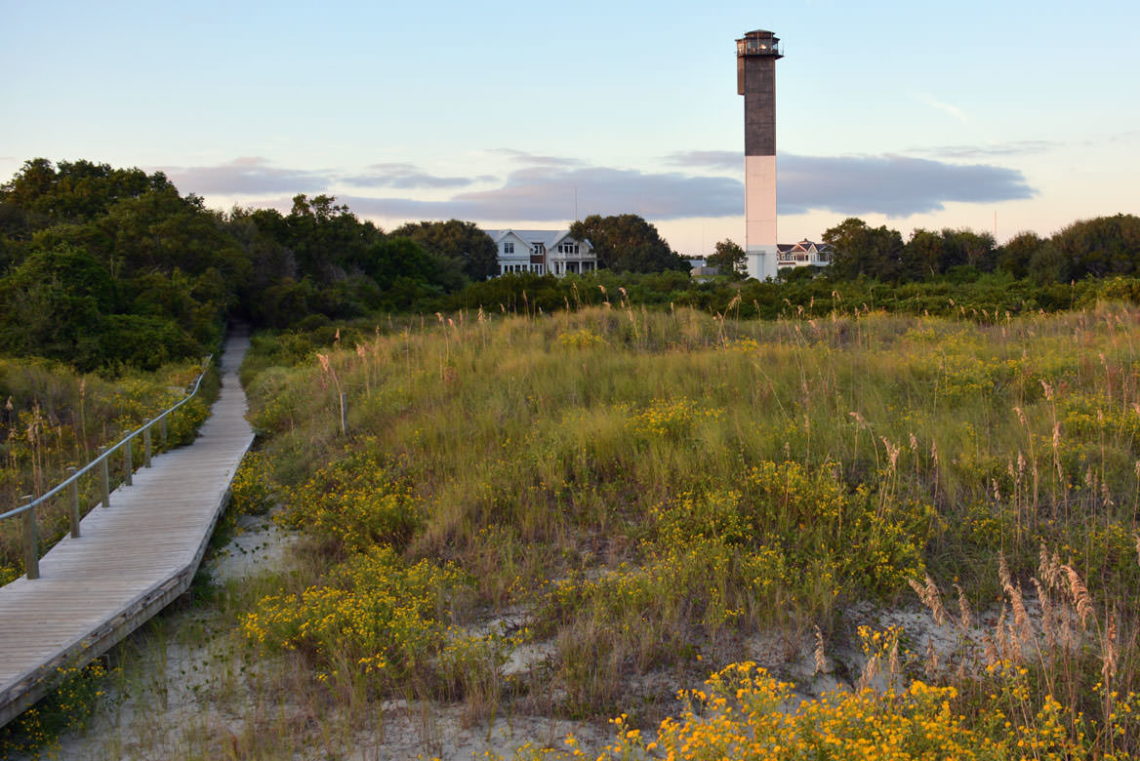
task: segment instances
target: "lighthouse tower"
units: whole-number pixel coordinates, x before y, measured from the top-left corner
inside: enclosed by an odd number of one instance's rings
[[[748,275],[758,279],[775,278],[777,274],[775,84],[775,63],[782,55],[777,37],[770,31],[756,30],[737,40],[738,93],[744,96],[745,126],[745,205],[746,227],[745,245]]]

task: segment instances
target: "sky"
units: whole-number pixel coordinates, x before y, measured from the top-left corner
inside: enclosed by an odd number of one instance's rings
[[[780,242],[813,239],[851,215],[910,234],[915,229],[965,228],[994,233],[1000,243],[1025,230],[1047,236],[1079,219],[1140,211],[1140,4],[1132,0],[965,0],[931,3],[897,0],[812,0],[691,2],[623,0],[435,2],[331,0],[324,2],[0,0],[0,182],[11,178],[28,159],[86,160],[167,173],[182,193],[200,194],[211,208],[274,207],[287,212],[296,193],[327,194],[388,230],[406,221],[459,218],[490,228],[561,228],[589,214],[637,213],[655,224],[674,249],[687,255],[709,254],[718,240],[743,241],[743,98],[736,93],[735,39],[754,29],[770,29],[781,39],[785,55],[777,64],[778,225]]]

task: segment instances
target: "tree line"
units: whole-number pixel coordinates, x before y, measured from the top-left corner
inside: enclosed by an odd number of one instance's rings
[[[883,226],[875,228],[858,218],[850,218],[824,232],[822,239],[835,248],[829,276],[841,280],[868,277],[887,282],[923,282],[946,278],[969,279],[984,273],[1004,273],[1016,279],[1028,279],[1038,284],[1061,283],[1084,279],[1140,275],[1140,217],[1119,214],[1072,223],[1046,239],[1032,232],[1022,232],[998,247],[992,235],[962,229],[914,230],[905,243],[899,231]]]
[[[1022,303],[1060,303],[1064,296],[1042,296],[1049,285],[1089,278],[1135,274],[1140,256],[1140,219],[1125,214],[1078,222],[1045,239],[1026,232],[998,248],[990,235],[963,230],[915,231],[905,244],[899,232],[851,218],[823,234],[836,249],[833,265],[823,274],[800,267],[786,274],[788,280],[815,280],[792,290],[778,284],[689,281],[687,261],[671,249],[652,224],[636,215],[589,216],[570,227],[571,236],[592,241],[604,271],[591,278],[499,276],[495,243],[471,221],[412,222],[386,232],[327,195],[296,195],[288,214],[272,209],[209,210],[198,195],[182,195],[165,175],[83,161],[53,163],[41,158],[28,161],[0,190],[0,355],[54,357],[83,370],[158,366],[170,360],[203,354],[218,341],[226,319],[243,319],[260,328],[305,328],[387,312],[421,312],[483,308],[491,310],[558,309],[605,298],[619,287],[640,304],[687,304],[720,312],[735,300],[738,313],[771,316],[810,291],[809,304],[825,303],[832,292],[875,298],[877,283],[967,282],[984,277],[1026,281],[1038,296]],[[726,240],[716,247],[725,271],[742,258],[740,246]]]
[[[349,319],[378,311],[435,310],[443,298],[499,273],[495,243],[472,223],[459,221],[409,223],[387,233],[327,195],[295,195],[290,211],[236,208],[227,213],[206,209],[200,196],[182,195],[163,173],[113,167],[84,160],[54,163],[39,157],[29,161],[0,190],[0,354],[55,357],[83,369],[123,366],[156,367],[171,359],[201,353],[218,338],[225,318],[241,318],[258,326],[282,328],[309,321]],[[635,215],[594,216],[576,224],[576,234],[594,239],[603,265],[619,270],[652,271],[686,266],[651,225]]]

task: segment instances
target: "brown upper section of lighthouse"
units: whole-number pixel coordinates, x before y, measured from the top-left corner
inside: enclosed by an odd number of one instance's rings
[[[757,30],[748,33],[736,41],[738,65],[738,93],[745,96],[745,155],[752,156],[775,155],[775,63],[782,55],[779,46],[779,40],[771,31]]]

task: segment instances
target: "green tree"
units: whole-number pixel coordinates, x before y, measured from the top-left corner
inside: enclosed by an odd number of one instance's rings
[[[1099,277],[1134,274],[1140,267],[1140,219],[1133,215],[1118,214],[1110,217],[1102,217],[1076,222],[1064,228],[1051,238],[1051,242],[1068,266],[1070,278]]]
[[[12,180],[0,187],[0,203],[12,204],[26,212],[29,226],[36,229],[63,222],[85,222],[104,214],[112,205],[124,199],[138,197],[152,191],[173,189],[172,185],[163,173],[158,172],[148,175],[140,169],[116,169],[107,164],[97,164],[84,160],[72,162],[62,161],[56,167],[45,158],[28,160]]]
[[[291,249],[295,258],[300,276],[312,278],[318,283],[327,285],[364,268],[369,247],[383,238],[383,232],[370,222],[361,222],[344,204],[335,204],[335,197],[320,194],[310,200],[304,193],[294,197],[292,210],[285,220],[285,239],[281,241]]]
[[[54,250],[35,252],[0,282],[0,352],[18,356],[40,356],[63,360],[86,370],[100,365],[99,329],[104,314],[113,308],[115,301],[115,284],[101,263],[81,249],[61,247]]]
[[[637,215],[631,214],[604,217],[594,214],[570,226],[570,236],[578,240],[590,240],[598,257],[600,266],[620,272],[658,272],[666,270],[689,270],[689,262],[673,251],[657,231],[656,227]]]
[[[717,267],[722,274],[726,274],[738,279],[746,278],[746,253],[742,247],[730,239],[726,239],[715,244],[715,253],[706,259],[708,266]]]
[[[1018,279],[1028,277],[1030,264],[1034,255],[1044,244],[1044,240],[1032,232],[1022,232],[1010,239],[997,253],[997,267]]]
[[[822,238],[835,249],[831,270],[832,276],[837,279],[853,279],[861,275],[887,281],[898,279],[901,272],[903,242],[899,232],[885,227],[871,228],[862,219],[849,218],[838,225],[824,232]]]
[[[368,273],[383,290],[392,289],[399,280],[401,292],[405,294],[409,292],[409,283],[418,283],[422,286],[419,290],[421,296],[460,290],[466,282],[459,261],[428,250],[409,237],[391,237],[371,247],[368,253]]]
[[[473,223],[453,219],[445,222],[427,221],[406,224],[389,233],[393,237],[405,237],[414,241],[425,249],[439,255],[459,262],[463,273],[473,281],[483,280],[498,274],[497,249],[493,240]]]

